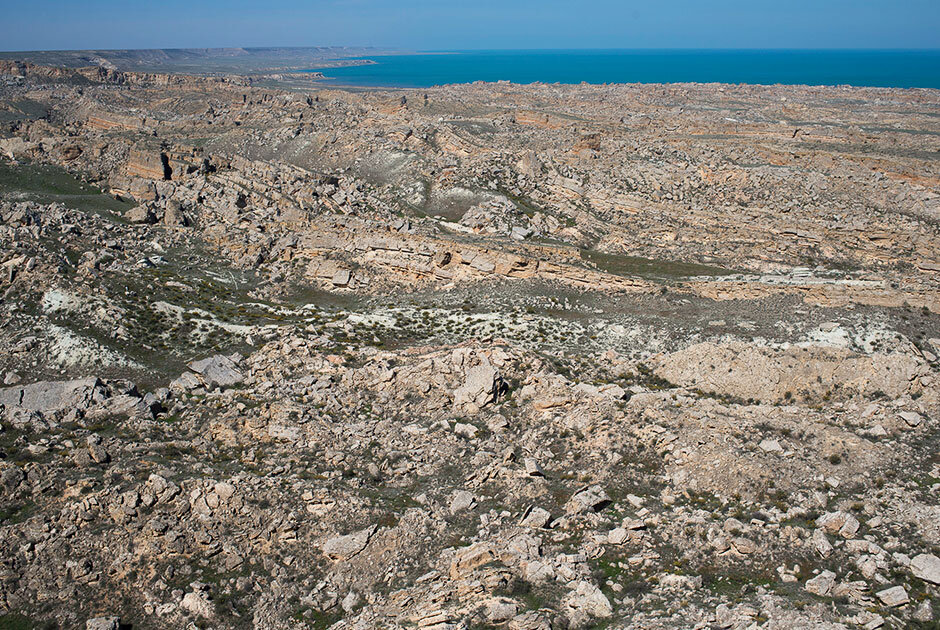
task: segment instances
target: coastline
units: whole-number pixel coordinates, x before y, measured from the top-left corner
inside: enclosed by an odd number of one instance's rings
[[[837,86],[940,89],[940,50],[659,50],[604,49],[600,50],[491,50],[403,52],[347,58],[358,63],[329,68],[318,65],[307,70],[324,72],[323,82],[334,87],[421,89],[444,85],[506,81],[518,84],[598,85],[609,84],[713,84]]]

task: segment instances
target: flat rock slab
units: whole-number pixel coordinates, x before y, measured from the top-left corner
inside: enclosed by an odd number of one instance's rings
[[[833,572],[826,570],[815,577],[809,580],[805,584],[805,590],[811,593],[821,596],[827,596],[831,591],[834,585],[836,576]]]
[[[903,605],[909,602],[909,598],[905,589],[901,586],[895,586],[876,593],[877,596],[885,606],[892,607]]]
[[[931,554],[920,554],[912,559],[910,566],[911,571],[914,576],[925,581],[935,584],[940,584],[940,558]]]
[[[374,524],[366,528],[347,535],[331,538],[326,541],[322,547],[324,555],[337,560],[343,560],[351,557],[357,554],[365,548],[377,528]]]
[[[235,363],[228,357],[221,355],[217,355],[212,357],[189,363],[188,367],[201,376],[209,386],[228,387],[239,383],[245,378]]]
[[[67,381],[44,381],[22,386],[18,386],[0,389],[0,404],[11,407],[15,406],[38,412],[54,412],[74,408],[86,408],[93,402],[95,391],[101,384],[97,377]]]
[[[593,485],[581,489],[574,494],[566,507],[567,513],[597,512],[607,506],[611,501],[606,492],[598,485]]]
[[[86,630],[118,630],[120,626],[120,617],[96,617],[98,618],[89,619],[86,623]]]

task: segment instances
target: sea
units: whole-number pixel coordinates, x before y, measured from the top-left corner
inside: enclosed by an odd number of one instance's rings
[[[610,83],[673,83],[677,82],[751,84],[846,85],[909,88],[940,88],[940,50],[616,50],[500,50],[440,51],[358,57],[375,62],[367,65],[310,70],[323,72],[332,85],[358,87],[419,88],[458,83],[509,81],[515,83],[605,84]]]

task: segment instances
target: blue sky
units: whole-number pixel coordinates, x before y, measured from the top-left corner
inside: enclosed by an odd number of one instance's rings
[[[405,0],[170,0],[141,2],[132,0],[0,0],[0,50],[262,46],[372,46],[419,50],[494,48],[940,48],[940,0]]]

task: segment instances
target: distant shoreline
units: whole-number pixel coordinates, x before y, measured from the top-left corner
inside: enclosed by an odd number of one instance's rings
[[[838,86],[940,89],[940,50],[839,50],[771,49],[719,50],[671,49],[655,50],[635,49],[547,50],[496,50],[399,52],[363,55],[344,59],[366,62],[341,68],[311,65],[307,71],[323,72],[328,85],[361,88],[427,88],[442,85],[505,81],[520,84],[622,84],[723,83],[728,84]]]

